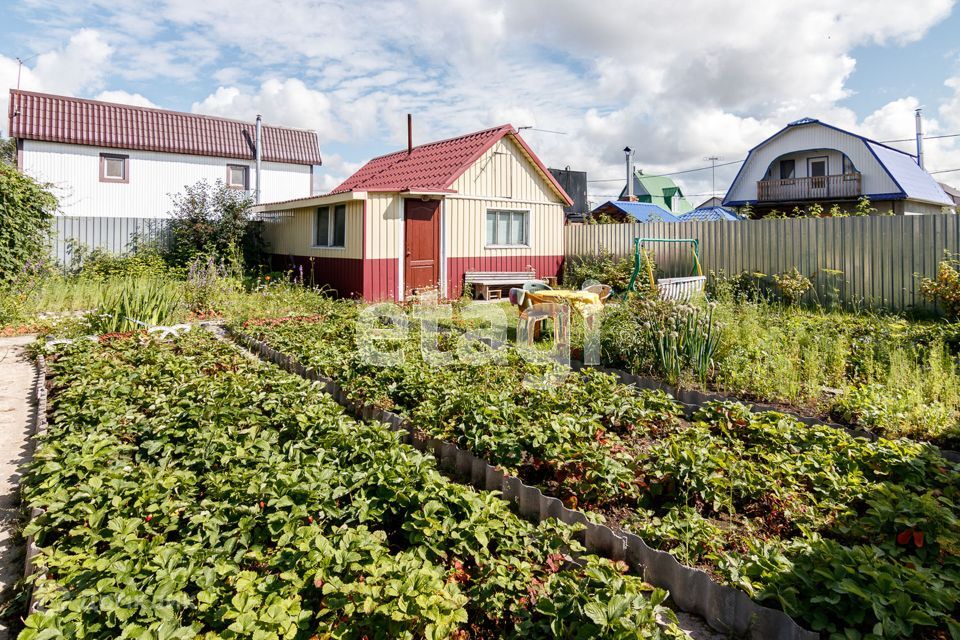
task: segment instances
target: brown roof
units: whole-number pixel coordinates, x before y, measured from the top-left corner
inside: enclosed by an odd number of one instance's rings
[[[9,108],[9,135],[14,138],[115,148],[244,159],[254,159],[255,123],[236,120],[24,91],[12,90]],[[263,161],[297,164],[320,165],[321,161],[316,134],[312,131],[263,125]]]
[[[377,157],[371,160],[331,192],[333,194],[351,191],[371,191],[390,192],[413,191],[451,192],[450,187],[463,172],[504,136],[511,136],[517,143],[531,162],[568,206],[574,204],[562,187],[510,124],[418,146],[409,151],[404,150]]]

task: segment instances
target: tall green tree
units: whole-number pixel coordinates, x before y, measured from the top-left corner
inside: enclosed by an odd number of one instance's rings
[[[58,205],[57,199],[49,190],[49,185],[41,184],[12,165],[5,162],[0,162],[0,284],[13,282],[24,273],[24,269],[31,263],[44,259],[47,255],[47,240],[49,236],[51,220]]]

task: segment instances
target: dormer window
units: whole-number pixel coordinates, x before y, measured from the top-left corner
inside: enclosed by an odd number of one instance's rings
[[[127,155],[100,153],[100,173],[99,178],[101,182],[129,183],[128,166],[129,158]]]

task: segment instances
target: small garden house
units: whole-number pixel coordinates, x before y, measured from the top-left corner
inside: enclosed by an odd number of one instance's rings
[[[369,300],[403,300],[410,295],[435,288],[444,297],[460,296],[466,272],[535,272],[537,277],[558,276],[563,260],[564,207],[573,204],[569,196],[512,126],[504,125],[454,138],[425,144],[372,159],[327,195],[259,205],[255,210],[264,221],[264,232],[276,269],[303,269],[305,282],[329,286],[341,296]]]

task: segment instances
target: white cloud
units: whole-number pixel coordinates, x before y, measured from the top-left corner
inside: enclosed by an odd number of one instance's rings
[[[704,164],[703,157],[718,155],[726,161],[741,159],[746,150],[790,121],[808,115],[887,140],[912,131],[912,98],[894,100],[862,119],[839,103],[848,95],[857,47],[872,44],[896,46],[917,40],[950,13],[954,0],[849,0],[808,0],[805,4],[734,0],[641,1],[635,0],[441,0],[342,2],[299,0],[138,0],[132,8],[94,0],[103,19],[97,31],[76,31],[88,19],[87,0],[34,0],[57,14],[58,29],[74,28],[69,44],[29,70],[29,81],[87,94],[103,90],[106,77],[140,81],[175,80],[195,95],[193,111],[251,120],[260,112],[269,123],[317,129],[323,141],[355,142],[359,155],[405,144],[405,113],[414,113],[416,140],[421,141],[506,122],[566,132],[560,135],[530,131],[523,134],[548,164],[589,170],[591,180],[622,174],[622,147],[628,144],[637,150],[637,164],[659,173]],[[954,96],[939,108],[928,104],[928,133],[960,128],[960,75],[951,79]],[[929,165],[951,162],[956,145],[940,141],[928,144]],[[689,194],[709,192],[709,171],[679,177]],[[66,59],[71,47],[101,61],[110,75]],[[717,184],[725,186],[736,166],[717,169]],[[0,58],[0,76],[10,76],[10,60]],[[324,168],[339,179],[344,166]],[[218,89],[196,89],[213,80]],[[125,52],[110,57],[110,46]]]
[[[96,95],[94,99],[107,102],[111,102],[143,107],[156,108],[160,107],[144,96],[138,93],[131,93],[120,90],[112,90],[110,91],[104,91]]]

